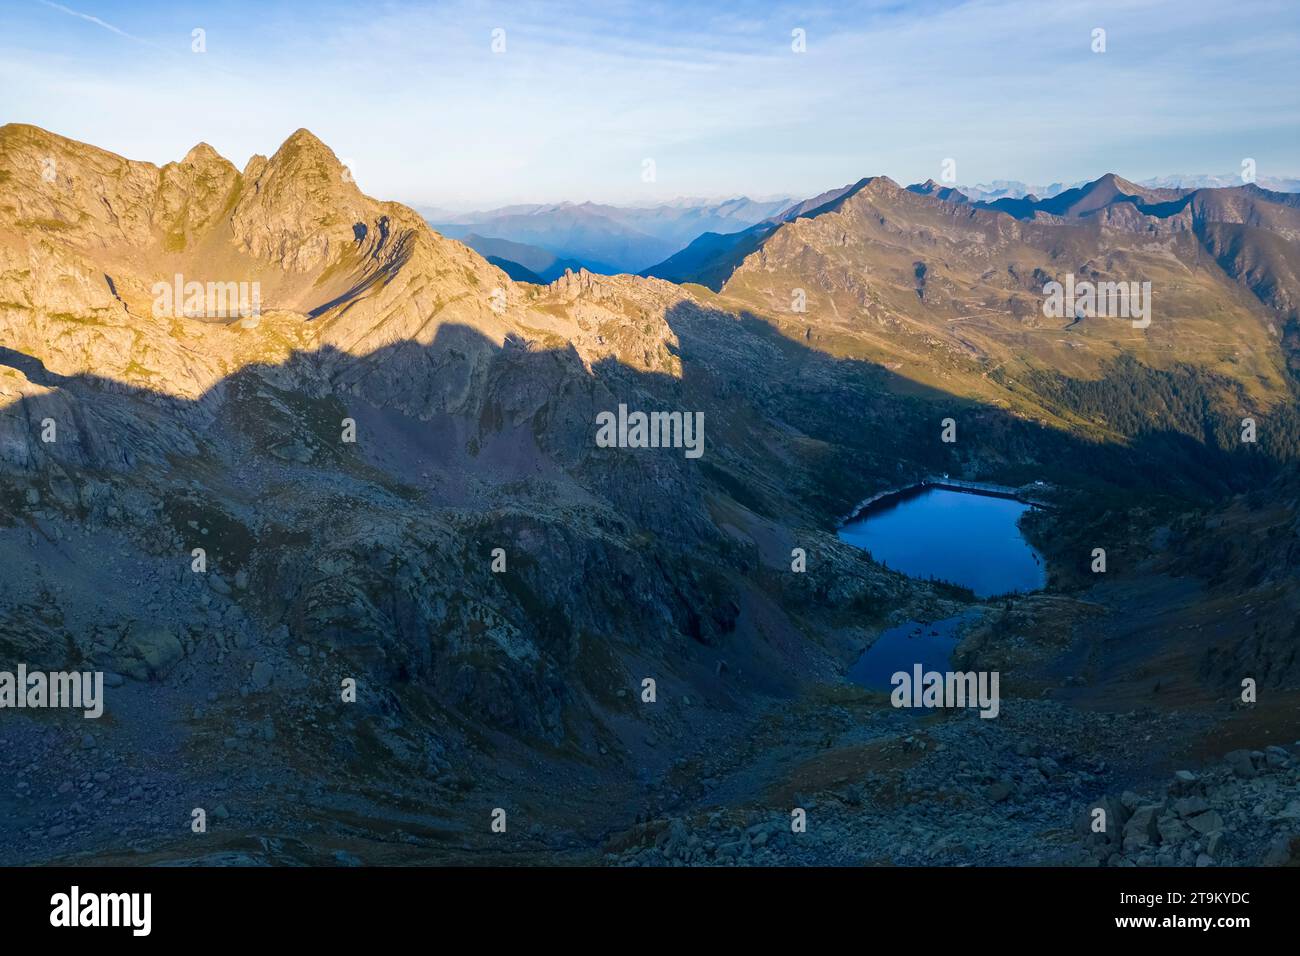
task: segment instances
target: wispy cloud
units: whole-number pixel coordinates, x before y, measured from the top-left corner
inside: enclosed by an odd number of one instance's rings
[[[96,16],[81,12],[48,0],[37,0],[43,5],[68,15],[91,23],[120,36],[156,49],[163,49],[150,41],[132,34]]]
[[[1300,92],[1291,75],[1300,44],[1300,7],[1284,0],[1238,0],[1228,10],[1217,0],[1069,0],[1047,5],[1031,0],[881,0],[805,5],[739,0],[606,0],[602,2],[395,0],[364,8],[343,0],[320,0],[308,18],[288,0],[232,0],[216,7],[187,0],[96,0],[95,16],[44,0],[0,37],[0,81],[21,119],[155,163],[177,158],[202,139],[242,166],[252,152],[269,153],[294,129],[305,125],[354,162],[359,183],[371,194],[429,203],[582,200],[644,200],[688,194],[808,194],[881,172],[905,183],[938,177],[944,159],[956,159],[958,181],[1075,181],[1114,171],[1134,180],[1176,171],[1225,172],[1252,156],[1263,175],[1294,175]],[[169,55],[123,56],[123,44],[77,28],[73,17]],[[205,28],[208,53],[191,55],[188,38],[193,27]],[[1089,48],[1094,28],[1108,31],[1104,55]],[[645,159],[654,159],[659,177],[649,184],[640,175]],[[791,49],[794,29],[806,31],[806,53]],[[505,53],[491,50],[495,29],[505,30]]]

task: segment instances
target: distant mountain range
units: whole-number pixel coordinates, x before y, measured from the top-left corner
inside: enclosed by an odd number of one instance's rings
[[[745,197],[723,200],[684,198],[654,205],[626,206],[593,203],[521,204],[461,214],[428,206],[419,210],[433,228],[470,246],[517,281],[549,283],[570,270],[586,269],[596,274],[631,274],[712,285],[725,281],[730,262],[750,252],[781,223],[805,216],[848,195],[865,181],[801,201],[786,197],[756,201]],[[1054,216],[1071,207],[1071,201],[1050,202],[1090,186],[1085,182],[1055,182],[1040,187],[1008,179],[967,186],[942,185],[932,181],[907,187],[910,191],[960,204],[979,204],[1024,218],[1039,212]],[[1242,186],[1239,176],[1176,174],[1127,184],[1132,195]],[[1260,177],[1257,187],[1274,192],[1300,192],[1300,178]]]
[[[1141,180],[1138,184],[1148,188],[1175,188],[1188,189],[1211,188],[1229,188],[1244,185],[1239,174],[1223,175],[1194,175],[1180,174]],[[1253,184],[1265,189],[1281,192],[1300,192],[1300,177],[1281,177],[1259,176]]]
[[[804,216],[815,215],[833,209],[838,202],[850,195],[870,180],[864,179],[857,183],[824,192],[810,199],[794,204],[744,230],[728,233],[704,232],[678,253],[640,273],[644,277],[662,278],[676,283],[691,282],[718,288],[734,268],[735,264],[757,248],[763,240],[782,224]]]
[[[973,201],[991,201],[1004,198],[1020,199],[1030,195],[1046,198],[1056,195],[1081,183],[1068,184],[1057,182],[1043,186],[1032,186],[1019,181],[995,180],[990,183],[971,186],[956,186],[950,187]]]
[[[786,197],[761,202],[742,197],[722,201],[680,200],[649,206],[619,206],[586,202],[514,206],[439,217],[436,209],[426,216],[431,226],[448,237],[459,239],[485,256],[501,258],[497,264],[510,273],[505,263],[517,264],[549,281],[563,272],[563,265],[556,274],[550,261],[576,263],[590,271],[604,274],[635,273],[667,258],[705,232],[731,233],[740,231],[783,210],[796,200]],[[493,243],[503,240],[515,245],[510,251]]]
[[[579,271],[585,264],[575,259],[563,259],[548,250],[538,246],[501,239],[482,236],[471,232],[461,237],[461,241],[508,274],[512,280],[543,284],[553,281],[568,271]]]
[[[1003,198],[1020,199],[1032,196],[1045,199],[1053,197],[1067,190],[1086,185],[1085,181],[1066,183],[1057,182],[1043,186],[1035,186],[1012,180],[995,180],[991,183],[952,187],[971,200],[989,202]],[[1231,188],[1244,184],[1239,174],[1218,175],[1198,174],[1176,174],[1137,181],[1137,185],[1147,188],[1195,189],[1206,188]],[[1265,189],[1282,192],[1300,192],[1300,177],[1270,177],[1264,176],[1257,179],[1255,184]]]

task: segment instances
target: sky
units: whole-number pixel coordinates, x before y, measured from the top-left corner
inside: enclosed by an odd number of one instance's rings
[[[1295,0],[1128,0],[1121,2],[1018,0],[782,4],[592,0],[576,4],[517,0],[509,3],[277,2],[188,3],[183,0],[0,0],[0,122],[26,122],[139,160],[168,163],[202,140],[242,168],[252,154],[270,154],[298,127],[308,127],[348,163],[361,189],[375,197],[453,209],[482,208],[516,202],[656,202],[682,196],[807,196],[872,175],[885,174],[901,183],[940,180],[948,159],[958,184],[1013,179],[1037,185],[1088,180],[1110,171],[1132,180],[1177,173],[1235,174],[1250,157],[1260,177],[1300,175],[1300,3]],[[1105,52],[1095,52],[1097,29],[1105,30]]]

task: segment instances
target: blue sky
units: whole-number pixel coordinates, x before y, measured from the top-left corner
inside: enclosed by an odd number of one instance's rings
[[[941,163],[952,157],[961,184],[1013,178],[1036,184],[1090,179],[1110,170],[1134,180],[1167,173],[1233,173],[1251,156],[1261,176],[1300,175],[1300,5],[1293,0],[1073,2],[1066,0],[831,4],[591,2],[313,3],[0,0],[0,122],[29,122],[137,159],[166,163],[204,140],[241,167],[253,153],[270,154],[296,127],[307,126],[350,163],[363,190],[381,198],[459,207],[557,200],[652,201],[680,196],[807,195],[881,172],[905,183],[940,177]],[[193,29],[206,31],[206,53],[191,53]],[[1092,52],[1092,30],[1106,29],[1106,53]],[[505,30],[505,53],[492,53],[492,30]],[[793,53],[791,32],[806,32],[806,53]],[[655,162],[655,182],[642,180],[645,159]]]

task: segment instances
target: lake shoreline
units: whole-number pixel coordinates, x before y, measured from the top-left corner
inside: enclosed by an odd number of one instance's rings
[[[902,487],[883,490],[861,501],[848,513],[837,521],[836,528],[838,530],[863,517],[872,509],[883,504],[903,499],[926,490],[937,489],[969,493],[1018,501],[1030,506],[1050,510],[1052,505],[1033,498],[1023,492],[1022,488],[988,483],[974,482],[943,477],[930,477]]]

